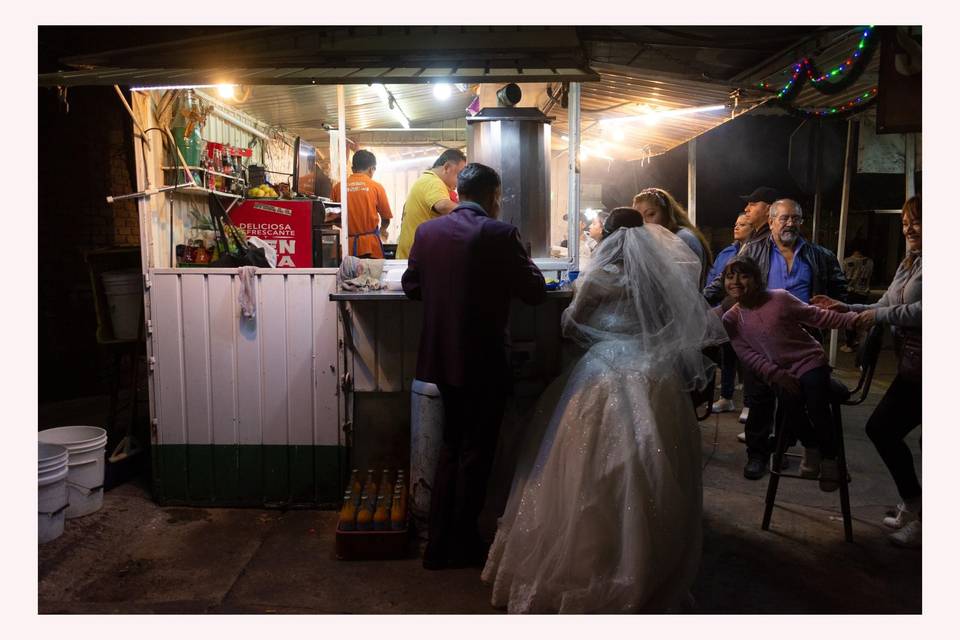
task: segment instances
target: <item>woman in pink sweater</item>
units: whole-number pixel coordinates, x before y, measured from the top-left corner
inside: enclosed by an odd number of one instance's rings
[[[822,346],[802,327],[806,326],[828,329],[853,329],[859,314],[833,312],[805,304],[785,290],[766,290],[758,264],[750,257],[736,257],[725,266],[723,273],[726,292],[735,303],[723,316],[724,325],[740,361],[766,382],[780,389],[779,399],[788,415],[802,414],[804,407],[810,422],[799,420],[797,434],[804,446],[804,455],[799,472],[805,477],[818,477],[821,490],[834,492],[838,487],[839,476],[829,401],[830,368]]]

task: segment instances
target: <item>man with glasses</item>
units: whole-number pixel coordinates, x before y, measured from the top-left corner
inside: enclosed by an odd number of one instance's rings
[[[769,236],[757,237],[744,245],[740,255],[752,257],[759,265],[767,289],[785,289],[806,304],[815,295],[823,294],[845,302],[847,295],[847,283],[835,254],[825,248],[803,239],[801,229],[804,220],[801,205],[792,199],[779,199],[769,206]],[[750,408],[745,429],[748,460],[743,475],[749,479],[761,479],[767,471],[769,455],[772,451],[771,435],[775,409],[775,392],[747,370],[744,383],[745,402]],[[705,293],[712,304],[720,302],[722,295],[711,298],[706,289]]]

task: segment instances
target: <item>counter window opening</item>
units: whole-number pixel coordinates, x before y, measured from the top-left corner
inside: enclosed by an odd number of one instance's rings
[[[431,84],[386,86],[390,102],[382,107],[381,121],[370,115],[369,103],[377,104],[379,92],[368,85],[344,85],[344,112],[338,115],[336,86],[312,86],[313,98],[329,115],[343,116],[347,136],[341,141],[335,117],[325,117],[323,129],[295,129],[282,122],[267,122],[256,108],[258,93],[283,98],[293,88],[258,86],[247,87],[245,104],[231,104],[212,90],[184,88],[134,91],[132,105],[141,127],[171,131],[148,150],[137,150],[141,190],[182,185],[141,201],[145,221],[149,220],[147,264],[154,268],[209,268],[225,249],[233,252],[242,238],[235,230],[262,240],[277,269],[338,268],[342,255],[351,251],[351,238],[340,229],[350,218],[349,204],[331,189],[344,175],[349,180],[353,155],[362,148],[377,156],[373,179],[383,187],[392,215],[380,235],[385,259],[392,262],[411,185],[446,148],[460,148],[471,162],[481,162],[497,169],[503,181],[501,219],[518,227],[527,250],[544,271],[575,269],[580,238],[578,202],[570,206],[572,173],[565,142],[554,129],[555,119],[567,117],[559,105],[550,104],[546,85],[528,85],[508,91],[511,107],[497,100],[497,92],[504,93],[502,84],[459,85],[443,102],[432,97]],[[236,228],[220,233],[210,213],[207,199],[213,191]],[[399,108],[410,126],[398,126],[389,113]],[[424,107],[419,93],[425,93],[444,109]],[[404,260],[386,266],[402,266]]]

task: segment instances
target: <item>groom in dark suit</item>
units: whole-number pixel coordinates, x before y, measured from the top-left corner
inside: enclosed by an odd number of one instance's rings
[[[444,434],[432,491],[428,543],[422,564],[427,570],[484,563],[487,548],[478,531],[477,520],[482,509],[510,381],[507,327],[511,298],[519,298],[528,304],[538,304],[545,299],[545,280],[524,249],[516,226],[497,220],[500,209],[501,181],[495,169],[476,163],[466,165],[457,178],[460,204],[449,214],[424,223],[417,229],[402,284],[406,297],[423,301],[423,323],[417,363],[417,378],[438,385],[444,406]]]

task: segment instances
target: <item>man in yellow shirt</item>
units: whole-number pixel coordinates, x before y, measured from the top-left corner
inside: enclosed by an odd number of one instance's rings
[[[383,259],[382,241],[387,240],[387,228],[392,214],[384,187],[372,179],[376,166],[376,157],[371,151],[359,150],[354,155],[352,161],[352,175],[347,178],[348,230],[350,256]],[[333,185],[331,196],[336,203],[340,200],[340,182]]]
[[[466,163],[466,157],[461,151],[454,149],[447,149],[437,159],[432,167],[413,183],[404,206],[396,256],[397,259],[407,259],[412,247],[417,227],[424,222],[450,213],[458,204],[450,198],[450,192],[456,188],[458,175]]]

